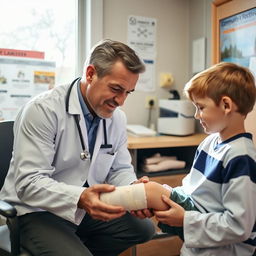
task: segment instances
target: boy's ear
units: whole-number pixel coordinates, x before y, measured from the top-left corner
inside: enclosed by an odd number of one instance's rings
[[[234,104],[234,103],[231,98],[227,96],[223,96],[221,100],[221,103],[223,108],[226,113],[230,113],[233,109],[234,110],[235,105]]]

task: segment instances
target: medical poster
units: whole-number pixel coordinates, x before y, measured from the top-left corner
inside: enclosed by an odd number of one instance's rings
[[[21,58],[10,57],[0,56],[0,120],[14,120],[20,108],[27,102],[36,95],[42,92],[50,89],[54,87],[55,83],[55,62],[52,62],[39,59]]]
[[[144,55],[149,55],[154,56],[156,53],[156,19],[152,18],[136,16],[129,16],[128,19],[128,45],[132,48],[138,53]]]
[[[156,19],[152,18],[137,16],[132,16],[132,15],[128,17],[128,44],[143,60],[146,68],[145,73],[141,74],[136,86],[136,90],[143,91],[147,92],[155,90],[155,70],[156,48]]]

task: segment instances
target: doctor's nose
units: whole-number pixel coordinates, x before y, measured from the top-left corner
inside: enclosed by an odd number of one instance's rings
[[[127,94],[125,93],[121,93],[123,94],[119,94],[114,97],[114,101],[120,106],[122,106],[124,103],[127,97]]]

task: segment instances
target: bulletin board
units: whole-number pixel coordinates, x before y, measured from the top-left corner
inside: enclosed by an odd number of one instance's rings
[[[214,0],[212,3],[212,64],[214,64],[222,61],[233,62],[248,67],[254,74],[256,79],[256,35],[255,37],[256,29],[256,0]],[[245,124],[246,126],[246,130],[252,133],[254,138],[254,142],[256,145],[256,127],[255,123],[256,117],[256,105],[253,111],[247,116]]]

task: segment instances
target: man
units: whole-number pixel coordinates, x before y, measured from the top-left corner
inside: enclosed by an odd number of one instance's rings
[[[126,212],[124,208],[120,206],[107,205],[99,200],[100,193],[113,191],[117,186],[148,181],[146,176],[138,180],[131,164],[131,159],[127,148],[126,121],[124,113],[118,109],[124,102],[128,94],[133,92],[140,73],[144,71],[144,66],[134,51],[127,46],[119,42],[108,40],[104,40],[93,49],[84,67],[83,78],[74,80],[70,85],[60,86],[40,95],[25,105],[18,115],[14,127],[14,150],[7,178],[1,193],[1,197],[13,203],[18,211],[21,233],[21,244],[34,255],[65,256],[95,255],[114,256],[135,244],[150,240],[154,233],[154,228],[150,220],[137,218]]]

